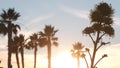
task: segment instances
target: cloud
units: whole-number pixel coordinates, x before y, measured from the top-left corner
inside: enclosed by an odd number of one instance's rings
[[[28,17],[30,16],[23,17],[21,22],[22,22],[24,23],[20,23],[22,29],[23,30],[18,33],[22,34],[21,33],[25,35],[25,37],[27,37],[32,34],[32,33],[37,32],[38,29],[35,28],[39,27],[34,25],[37,25],[43,21],[47,20],[55,16],[55,13],[50,13],[42,16],[38,16]]]
[[[77,10],[79,9],[71,8],[63,5],[59,7],[61,8],[59,9],[61,9],[65,12],[80,18],[88,20],[89,18],[89,11],[81,10]],[[120,26],[120,18],[116,17],[113,18],[115,24]]]
[[[36,23],[46,20],[55,16],[55,14],[49,14],[47,15],[34,18],[28,22],[32,23]]]
[[[87,19],[88,21],[88,16],[89,12],[84,10],[80,10],[72,8],[70,8],[66,6],[60,6],[61,9],[65,12],[75,16],[83,19]]]

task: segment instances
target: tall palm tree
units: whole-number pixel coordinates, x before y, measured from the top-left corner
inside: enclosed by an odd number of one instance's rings
[[[46,38],[46,42],[43,43],[46,44],[48,49],[48,68],[51,68],[51,48],[52,44],[56,46],[58,46],[58,41],[57,43],[58,38],[56,37],[55,36],[56,32],[58,32],[58,30],[55,30],[54,27],[53,27],[50,25],[46,25],[43,32],[40,32],[40,37],[41,35],[44,40],[44,42]],[[42,42],[41,41],[41,43],[42,43]]]
[[[13,9],[15,8],[9,8],[7,11],[3,10],[3,11],[0,15],[1,18],[0,23],[1,21],[0,26],[0,33],[5,35],[8,34],[8,68],[12,68],[11,59],[11,52],[12,38],[12,34],[16,34],[17,32],[17,28],[21,29],[20,28],[20,26],[16,24],[13,24],[13,22],[17,20],[20,16],[20,14]],[[3,28],[4,28],[4,29],[3,30]]]
[[[23,34],[20,34],[19,37],[19,50],[21,54],[21,56],[22,68],[24,68],[24,49],[26,40],[25,39]]]
[[[112,26],[113,22],[113,16],[114,10],[112,8],[111,3],[110,5],[104,2],[99,3],[101,4],[96,5],[95,9],[91,10],[90,14],[91,26],[87,27],[83,30],[83,34],[84,34],[88,35],[91,39],[93,43],[93,53],[91,55],[91,64],[90,68],[92,68],[96,67],[96,63],[94,62],[95,60],[96,54],[99,49],[104,45],[110,43],[108,42],[104,42],[103,37],[107,35],[107,36],[112,37],[114,36],[114,30]]]
[[[78,43],[73,44],[73,49],[71,50],[72,54],[73,57],[77,58],[77,60],[78,68],[80,68],[80,58],[82,54],[82,50],[84,47],[81,43],[77,42]]]
[[[38,45],[38,38],[39,40],[38,34],[34,33],[31,37],[30,35],[30,41],[28,43],[29,48],[35,49],[34,50],[34,68],[36,68],[36,64],[37,54],[38,47],[37,49]]]
[[[21,54],[21,58],[22,68],[24,68],[24,51],[25,41],[24,36],[25,35],[21,34],[18,36],[16,35],[13,39],[13,47],[12,51],[16,53],[17,56],[15,57],[18,57],[17,61],[18,60],[19,61],[18,52],[22,53]],[[20,68],[19,64],[18,63],[19,68]]]
[[[11,48],[12,48],[11,51],[13,53],[15,53],[16,57],[17,64],[18,68],[20,68],[19,57],[18,55],[19,51],[19,37],[17,36],[16,35],[13,39],[12,45],[13,44]]]

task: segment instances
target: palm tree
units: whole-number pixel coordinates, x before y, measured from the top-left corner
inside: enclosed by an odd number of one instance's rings
[[[53,27],[50,25],[46,25],[43,32],[40,32],[40,37],[41,35],[45,42],[45,38],[46,40],[47,41],[42,44],[46,44],[48,49],[48,68],[51,68],[51,48],[52,44],[56,46],[58,46],[58,41],[57,43],[58,38],[56,37],[55,36],[56,32],[58,32],[58,30],[55,30],[54,27]],[[41,41],[41,43],[42,43],[42,42]]]
[[[21,54],[21,56],[22,68],[24,68],[24,49],[26,40],[25,39],[23,34],[20,34],[19,37],[19,50]]]
[[[38,34],[34,33],[31,37],[30,35],[30,41],[28,43],[28,47],[34,49],[34,68],[36,68],[36,64],[37,54],[38,47],[37,49],[38,43],[38,38],[39,40]]]
[[[107,35],[107,36],[112,37],[114,36],[114,30],[112,26],[113,22],[113,17],[112,19],[114,11],[111,6],[111,3],[110,5],[104,2],[99,3],[101,4],[96,5],[95,9],[91,10],[90,17],[91,22],[91,26],[87,27],[83,30],[83,34],[84,34],[88,35],[91,39],[93,43],[93,47],[94,45],[93,49],[93,53],[91,55],[91,64],[90,68],[92,68],[96,67],[96,63],[94,62],[95,60],[96,54],[99,49],[104,45],[108,44],[110,42],[104,42],[103,37]]]
[[[11,48],[12,48],[11,51],[13,53],[15,53],[16,57],[17,64],[18,68],[20,68],[19,59],[18,55],[19,49],[19,37],[17,36],[16,35],[13,39],[12,45],[13,44]]]
[[[3,10],[3,11],[0,15],[1,18],[0,23],[1,21],[0,26],[0,33],[5,35],[8,34],[8,68],[12,68],[11,61],[11,48],[12,42],[11,44],[12,40],[12,34],[16,34],[17,32],[17,28],[21,29],[20,28],[19,25],[15,24],[13,24],[13,21],[15,21],[19,18],[17,17],[20,17],[20,14],[16,12],[15,12],[14,8],[12,9],[13,8],[9,8],[7,11]],[[3,28],[4,28],[4,29],[3,30]]]
[[[77,60],[78,68],[80,68],[80,58],[82,54],[82,48],[83,50],[84,46],[82,46],[82,44],[78,42],[74,44],[73,45],[73,49],[71,50],[72,54],[73,57],[77,58]]]
[[[24,36],[25,35],[21,34],[18,36],[16,35],[13,39],[13,47],[12,52],[14,53],[15,52],[17,60],[17,62],[19,62],[18,52],[22,53],[21,54],[21,56],[22,68],[24,68],[24,51],[25,41]],[[17,68],[20,68],[19,63],[18,63],[17,63],[19,67]]]

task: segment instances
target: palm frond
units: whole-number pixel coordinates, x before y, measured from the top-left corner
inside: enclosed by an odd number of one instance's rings
[[[21,30],[20,26],[16,24],[15,27]]]
[[[4,25],[6,24],[0,23],[0,34],[6,35],[7,33],[7,27]]]
[[[43,37],[47,35],[46,34],[42,32],[39,32],[39,35]]]
[[[11,24],[11,27],[14,34],[17,34],[18,30],[16,29],[19,28],[20,30],[20,26],[15,24]]]
[[[73,48],[76,50],[81,50],[85,47],[81,45],[83,44],[82,43],[78,42],[74,44],[73,43]]]
[[[54,41],[53,44],[54,46],[58,46],[59,45],[58,42]]]
[[[8,19],[8,16],[6,11],[4,9],[2,14],[1,12],[1,15],[0,15],[3,21],[4,20]]]
[[[38,43],[39,41],[39,46],[41,47],[45,47],[43,46],[47,45],[47,39],[45,38],[39,38]]]
[[[12,21],[16,21],[20,16],[20,14],[13,9],[15,8],[9,8],[6,12],[4,9],[2,14],[1,12],[1,15],[0,15],[2,19],[3,20]]]
[[[53,37],[52,39],[53,41],[57,41],[58,39],[58,37]]]
[[[51,35],[54,36],[58,31],[59,30],[54,30],[53,34]]]

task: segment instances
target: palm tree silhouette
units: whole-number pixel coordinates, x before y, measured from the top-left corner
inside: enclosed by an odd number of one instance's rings
[[[0,23],[1,21],[0,26],[0,33],[4,35],[8,34],[8,68],[12,68],[11,61],[11,52],[12,38],[12,34],[16,34],[17,32],[17,28],[21,29],[20,28],[20,26],[16,24],[14,24],[12,23],[18,19],[19,16],[20,18],[20,14],[15,11],[14,8],[9,8],[7,11],[3,10],[3,11],[0,15],[1,18]]]
[[[106,4],[108,3],[102,2],[98,5],[96,5],[95,9],[91,10],[90,17],[91,22],[91,26],[87,27],[83,30],[83,34],[84,34],[88,35],[91,39],[93,43],[94,47],[93,48],[93,52],[91,56],[91,67],[89,68],[93,68],[96,67],[96,63],[93,61],[95,61],[95,57],[98,50],[104,45],[110,43],[108,42],[104,42],[103,37],[107,35],[110,37],[113,37],[114,35],[114,30],[112,26],[113,22],[113,19],[112,19],[114,11],[111,6],[111,5]]]
[[[19,37],[17,36],[16,35],[13,39],[12,45],[13,44],[11,48],[12,48],[11,51],[13,53],[15,53],[16,57],[17,64],[18,68],[20,68],[19,57],[18,55],[19,51]]]
[[[25,35],[21,34],[19,36],[19,50],[21,54],[21,56],[22,68],[24,68],[24,48],[26,44],[25,43],[27,39],[25,40],[24,36]]]
[[[12,52],[16,54],[16,59],[17,57],[16,61],[17,59],[18,68],[20,68],[19,61],[18,53],[20,52],[21,54],[21,56],[22,68],[24,68],[24,53],[25,41],[24,36],[25,35],[21,34],[18,36],[16,35],[13,39],[13,45],[12,49],[13,47]]]
[[[71,50],[72,54],[73,57],[77,58],[77,60],[78,68],[80,68],[80,58],[82,54],[82,48],[83,50],[84,46],[82,46],[82,44],[78,42],[74,44],[73,45],[73,49]]]
[[[20,34],[19,37],[20,46],[19,50],[21,54],[21,56],[22,68],[24,68],[24,48],[26,44],[25,43],[26,41],[23,34]]]
[[[39,38],[37,33],[35,33],[31,36],[30,37],[30,41],[28,43],[27,47],[31,49],[31,48],[34,49],[34,68],[36,68],[36,63],[37,53],[38,47],[37,49],[38,44],[38,40]]]
[[[56,32],[58,32],[58,30],[55,30],[54,27],[53,27],[50,25],[46,25],[43,32],[40,32],[40,35],[45,42],[45,40],[47,41],[42,44],[46,44],[48,49],[48,68],[51,68],[51,48],[52,44],[56,46],[58,46],[58,41],[57,43],[58,38],[56,37],[55,36]],[[41,43],[42,43],[42,42],[41,41]]]

